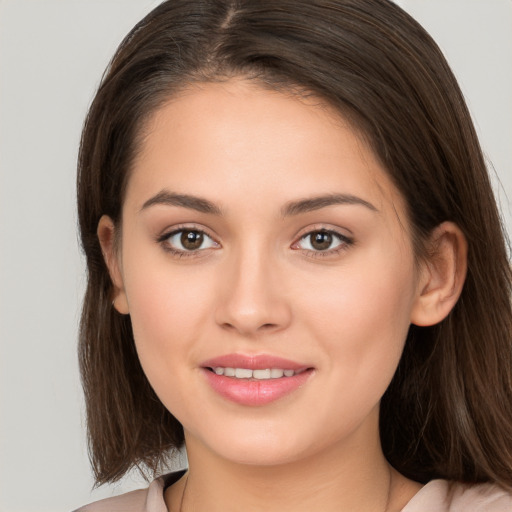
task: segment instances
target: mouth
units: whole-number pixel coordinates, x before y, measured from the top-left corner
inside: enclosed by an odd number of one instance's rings
[[[303,388],[315,371],[313,367],[269,355],[249,356],[232,354],[223,356],[204,362],[201,366],[207,381],[213,391],[223,398],[240,405],[249,406],[263,406],[279,400],[293,393],[297,393]]]
[[[208,367],[206,369],[218,375],[238,379],[268,380],[275,379],[279,379],[284,377],[289,378],[308,370],[307,368],[297,370],[276,368],[256,369],[225,367],[218,366],[216,367]]]

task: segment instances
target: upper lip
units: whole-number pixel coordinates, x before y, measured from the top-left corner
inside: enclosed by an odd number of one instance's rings
[[[252,355],[238,354],[234,354],[228,354],[216,357],[203,362],[201,366],[205,368],[225,367],[232,368],[241,368],[254,370],[278,368],[279,369],[303,370],[311,367],[291,360],[267,354]]]

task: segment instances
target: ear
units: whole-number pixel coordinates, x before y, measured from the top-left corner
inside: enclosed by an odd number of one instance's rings
[[[467,242],[465,236],[457,225],[451,222],[444,222],[434,230],[428,242],[428,253],[422,264],[419,283],[418,295],[414,304],[411,316],[411,323],[420,326],[432,326],[442,321],[450,312],[458,300],[462,291],[467,271]]]
[[[97,234],[100,244],[105,262],[111,278],[113,286],[112,304],[120,314],[129,314],[128,304],[124,286],[120,257],[115,242],[115,227],[114,223],[110,217],[103,215],[98,223]]]

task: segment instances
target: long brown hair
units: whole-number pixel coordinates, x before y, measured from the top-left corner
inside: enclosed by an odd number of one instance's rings
[[[504,236],[478,140],[461,92],[440,50],[419,24],[388,0],[173,0],[162,3],[130,32],[118,49],[102,81],[84,125],[78,165],[78,208],[81,237],[87,260],[88,281],[80,329],[80,362],[86,401],[91,460],[98,483],[117,480],[134,465],[156,472],[172,451],[183,444],[183,428],[161,404],[149,384],[137,359],[129,317],[117,314],[111,305],[112,286],[96,234],[99,218],[106,213],[119,225],[124,191],[133,159],[137,153],[145,121],[163,102],[188,84],[243,76],[262,85],[303,94],[307,92],[327,100],[364,135],[407,202],[416,251],[421,256],[424,242],[435,227],[449,219],[463,230],[469,245],[468,274],[461,298],[449,316],[438,325],[429,328],[411,327],[399,368],[381,403],[381,439],[386,458],[403,474],[422,483],[437,477],[466,482],[493,481],[512,488],[512,347],[511,276]]]

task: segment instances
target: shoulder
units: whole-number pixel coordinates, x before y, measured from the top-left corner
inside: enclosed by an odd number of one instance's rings
[[[84,506],[73,512],[143,512],[146,508],[145,506],[148,493],[148,489],[141,489],[117,496],[104,499],[95,502]]]
[[[496,485],[488,483],[471,485],[451,482],[444,480],[433,480],[424,486],[401,512],[429,512],[433,510],[437,512],[512,512],[512,493]]]
[[[150,484],[148,488],[133,491],[117,496],[100,500],[75,510],[74,512],[168,512],[164,500],[164,489],[173,483],[185,473],[182,471],[162,476],[156,479]]]
[[[451,497],[451,506],[448,510],[456,512],[462,511],[473,512],[512,512],[512,494],[501,487],[491,484],[465,485],[455,483]]]

